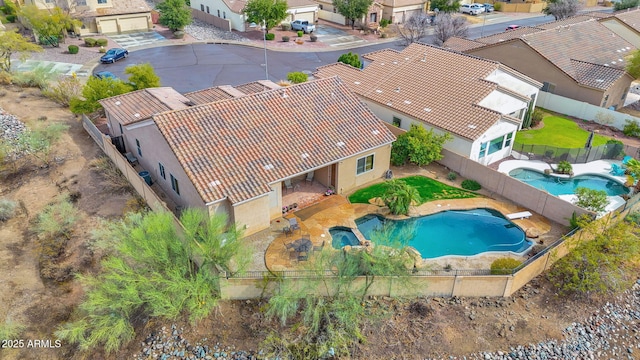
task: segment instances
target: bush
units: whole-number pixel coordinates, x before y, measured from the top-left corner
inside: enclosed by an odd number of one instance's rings
[[[626,121],[625,119],[625,124],[623,129],[623,133],[628,136],[639,137],[640,137],[640,125],[637,120],[631,120],[627,119]]]
[[[491,275],[506,275],[511,274],[513,270],[522,264],[522,262],[515,259],[509,258],[501,258],[494,261],[491,265]]]
[[[282,23],[281,25],[281,29],[284,31],[290,31],[291,29],[291,24],[289,23]]]
[[[476,191],[481,189],[481,186],[477,181],[468,179],[466,180],[464,180],[461,185],[463,189],[471,190],[472,191]]]
[[[287,74],[287,80],[294,84],[302,83],[307,81],[309,79],[308,78],[307,74],[300,72],[292,72]]]
[[[557,172],[561,174],[571,174],[572,172],[572,164],[567,161],[560,161],[557,167]]]
[[[282,39],[283,42],[289,42],[290,38],[289,36],[283,36]]]
[[[304,33],[302,30],[298,30],[300,31],[297,31],[297,36],[299,37],[303,37]]]
[[[92,47],[96,46],[97,42],[97,40],[93,38],[86,38],[85,37],[84,42],[87,47]]]
[[[103,38],[99,39],[97,39],[96,42],[96,46],[107,46],[108,42],[108,40]]]
[[[602,190],[596,190],[583,187],[579,187],[575,189],[575,194],[577,197],[576,205],[585,209],[599,213],[604,211],[609,202],[606,191]]]
[[[615,2],[614,9],[616,11],[618,11],[636,7],[638,6],[640,2],[637,0],[621,0],[623,1]]]
[[[55,84],[43,91],[44,96],[63,106],[69,106],[71,102],[71,99],[81,96],[83,86],[77,76],[61,76]]]
[[[0,202],[0,221],[6,221],[10,219],[15,215],[16,203],[13,201],[6,199],[1,199]]]
[[[500,2],[494,2],[493,4],[495,12],[496,11],[501,11],[502,7],[502,3]]]
[[[68,48],[68,52],[71,54],[77,54],[79,51],[79,47],[76,45],[69,45]]]
[[[535,109],[532,114],[531,121],[531,127],[534,127],[538,125],[543,119],[545,114],[542,110],[538,109]]]
[[[380,27],[382,28],[386,28],[391,22],[390,20],[386,19],[381,19],[379,23]]]
[[[361,62],[358,54],[349,52],[349,53],[342,54],[338,59],[338,61],[357,68],[361,68],[362,64]]]
[[[310,41],[312,42],[316,42],[317,40],[317,36],[312,34],[311,36],[310,34]]]
[[[23,72],[19,72],[13,75],[12,80],[13,84],[23,87],[33,87],[43,89],[47,89],[49,81],[53,75],[48,70],[43,67],[39,66],[31,71]]]
[[[447,178],[452,181],[457,179],[457,174],[454,172],[450,172],[447,174]]]
[[[273,33],[268,33],[266,34],[265,35],[265,39],[270,41],[275,39],[275,34]]]
[[[11,23],[15,23],[17,17],[15,16],[17,15],[9,14],[11,15],[6,15],[6,20]]]

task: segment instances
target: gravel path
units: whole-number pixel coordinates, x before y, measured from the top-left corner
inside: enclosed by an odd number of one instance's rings
[[[202,41],[205,40],[228,40],[242,42],[246,42],[251,41],[238,33],[225,31],[203,22],[197,19],[193,19],[193,22],[185,27],[185,32],[193,37],[194,39]]]

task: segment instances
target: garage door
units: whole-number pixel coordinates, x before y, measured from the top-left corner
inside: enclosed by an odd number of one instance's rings
[[[117,23],[115,19],[111,20],[101,20],[100,23],[100,27],[101,33],[105,34],[114,33],[118,33]]]
[[[314,14],[316,13],[312,12],[306,12],[302,13],[296,13],[295,16],[295,20],[306,20],[310,22],[310,23],[314,23],[315,21]]]
[[[406,10],[404,13],[404,17],[402,21],[403,23],[407,21],[415,14],[418,14],[422,11],[420,10]]]
[[[139,17],[119,19],[120,27],[120,32],[143,31],[147,31],[149,30],[146,16],[142,17]]]

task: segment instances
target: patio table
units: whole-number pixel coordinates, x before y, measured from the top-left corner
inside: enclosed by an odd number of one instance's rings
[[[313,247],[312,243],[309,239],[305,239],[303,238],[301,239],[295,240],[293,243],[293,248],[296,252],[300,253],[305,252],[309,252],[312,248]]]

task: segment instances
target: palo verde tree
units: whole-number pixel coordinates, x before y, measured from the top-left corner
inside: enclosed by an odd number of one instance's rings
[[[41,43],[51,45],[58,46],[58,40],[65,37],[66,31],[81,27],[82,21],[72,18],[70,14],[57,6],[45,12],[41,10],[35,5],[28,5],[21,8],[20,13],[20,17],[25,26],[33,30]]]
[[[191,11],[184,0],[166,0],[157,4],[156,7],[160,14],[158,21],[163,25],[168,27],[173,32],[183,29],[185,26],[190,24],[192,20]]]
[[[392,165],[401,166],[408,162],[413,163],[419,166],[423,166],[435,161],[442,159],[441,151],[445,142],[453,138],[448,132],[442,135],[437,135],[431,130],[426,130],[423,126],[412,124],[409,130],[405,133],[398,136],[396,141],[392,144],[391,159]]]
[[[338,13],[342,15],[351,21],[351,26],[353,30],[355,27],[355,21],[363,18],[367,13],[369,8],[372,4],[374,0],[333,0],[332,3],[336,9]]]
[[[635,50],[632,54],[632,55],[628,60],[626,66],[626,70],[632,77],[636,79],[640,78],[640,50]]]
[[[454,17],[449,13],[445,13],[441,12],[436,15],[434,30],[434,42],[436,45],[441,46],[451,37],[466,37],[468,33],[468,24],[466,18],[459,16]]]
[[[575,16],[581,8],[581,4],[579,0],[551,0],[547,2],[547,6],[541,11],[547,15],[553,15],[556,21],[565,19],[569,17]]]
[[[241,232],[234,226],[228,227],[225,216],[215,216],[211,218],[201,210],[188,209],[180,217],[185,230],[183,235],[177,230],[172,215],[163,212],[130,213],[125,220],[106,224],[100,231],[95,232],[93,246],[96,251],[107,251],[101,262],[101,270],[98,274],[81,276],[86,296],[79,306],[79,311],[74,320],[58,328],[55,335],[88,351],[102,345],[107,353],[114,352],[134,337],[133,325],[142,315],[174,319],[183,313],[193,321],[206,317],[215,307],[219,298],[215,265],[227,270],[239,271],[251,257],[246,251],[242,251],[243,246],[239,239]]]
[[[585,209],[599,213],[604,211],[609,201],[607,195],[606,191],[602,190],[597,190],[584,187],[577,187],[575,193],[577,198],[576,205]]]
[[[154,69],[151,64],[147,63],[142,64],[132,65],[125,68],[125,74],[129,75],[127,83],[133,91],[148,88],[157,87],[161,87],[161,82],[159,76],[155,73]]]
[[[70,102],[70,110],[76,114],[91,114],[101,109],[103,107],[97,101],[110,97],[126,93],[132,91],[129,85],[119,80],[108,78],[99,79],[95,77],[89,77],[82,90],[82,98],[73,98]]]
[[[454,13],[459,11],[460,7],[460,0],[434,0],[430,2],[430,10],[434,11],[436,8],[439,12],[450,13]]]
[[[419,12],[411,16],[408,21],[398,28],[399,35],[405,45],[420,41],[427,35],[427,31],[429,27],[431,21],[430,16],[423,12]]]
[[[411,204],[418,204],[421,200],[418,190],[414,187],[409,185],[400,179],[396,179],[385,182],[386,188],[384,193],[382,199],[385,204],[393,215],[407,215]]]
[[[259,24],[260,26],[264,25],[267,34],[273,28],[278,25],[287,18],[287,12],[288,6],[286,0],[248,0],[243,11],[247,16],[247,22],[252,23]]]
[[[356,53],[349,52],[341,55],[340,56],[337,61],[354,67],[359,69],[362,67],[362,63],[358,54]]]
[[[266,314],[267,318],[276,319],[285,325],[299,314],[300,324],[289,332],[281,333],[271,333],[262,344],[269,358],[312,359],[327,358],[331,356],[348,357],[355,342],[364,341],[366,337],[361,331],[363,321],[367,316],[367,309],[362,305],[370,288],[382,276],[392,276],[399,286],[410,286],[409,270],[414,263],[414,259],[405,251],[406,244],[399,240],[411,237],[406,232],[414,231],[412,227],[408,227],[400,233],[394,233],[387,227],[372,235],[374,246],[366,246],[366,250],[359,251],[341,252],[326,250],[314,256],[314,260],[307,269],[309,276],[299,279],[293,284],[280,277],[279,291],[269,299]],[[358,281],[362,277],[366,278],[364,282]]]
[[[26,38],[15,31],[5,31],[0,33],[0,71],[11,72],[11,59],[13,54],[19,54],[20,61],[24,61],[28,57],[30,52],[41,52],[44,50],[39,46],[32,43]]]

